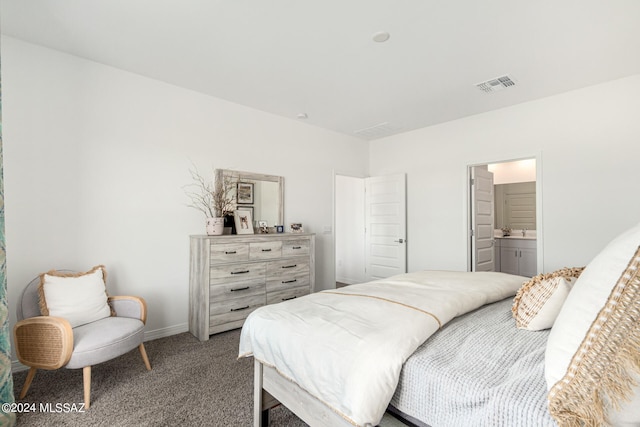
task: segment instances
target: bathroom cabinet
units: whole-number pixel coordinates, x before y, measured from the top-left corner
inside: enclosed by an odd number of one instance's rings
[[[530,277],[537,275],[537,242],[533,239],[520,239],[512,237],[510,238],[500,238],[496,240],[500,255],[500,271],[507,273]]]

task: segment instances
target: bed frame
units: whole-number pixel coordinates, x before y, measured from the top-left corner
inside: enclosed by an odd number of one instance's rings
[[[311,427],[318,426],[353,427],[353,424],[348,421],[293,382],[288,380],[282,376],[273,368],[265,365],[254,359],[254,427],[268,427],[269,410],[279,404],[283,404]]]

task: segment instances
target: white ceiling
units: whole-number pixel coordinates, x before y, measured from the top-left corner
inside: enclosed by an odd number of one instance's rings
[[[383,124],[366,140],[403,132],[635,74],[640,72],[640,0],[629,0],[184,0],[0,0],[1,28],[4,34],[295,120],[298,113],[307,113],[306,123],[350,135],[365,137],[356,131]],[[506,74],[517,80],[517,86],[487,95],[473,85]],[[373,42],[372,34],[385,30],[392,35],[386,43]]]

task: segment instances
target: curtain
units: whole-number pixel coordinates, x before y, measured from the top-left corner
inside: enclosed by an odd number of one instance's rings
[[[4,184],[2,140],[2,106],[1,73],[0,76],[0,404],[9,403],[14,403],[13,386],[13,382],[11,368],[11,347],[8,319],[8,315],[6,269],[5,223],[4,206]],[[0,426],[13,426],[15,423],[15,414],[10,412],[6,413],[0,407]]]

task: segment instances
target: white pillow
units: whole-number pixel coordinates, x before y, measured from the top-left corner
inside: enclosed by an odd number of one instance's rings
[[[53,270],[40,275],[40,285],[39,292],[41,313],[45,315],[66,318],[73,327],[93,322],[111,316],[111,310],[108,304],[105,282],[106,274],[104,266],[99,265],[85,273],[75,273],[69,274]]]
[[[517,292],[512,308],[512,313],[518,328],[527,330],[536,331],[551,328],[574,283],[582,272],[583,268],[564,268],[554,272],[537,275],[523,285]]]
[[[562,308],[550,333],[545,354],[545,375],[549,392],[549,408],[552,415],[560,425],[604,425],[608,422],[618,423],[640,423],[640,406],[627,404],[628,399],[637,401],[640,390],[637,380],[640,373],[640,253],[640,223],[612,241],[587,266],[574,285]]]

